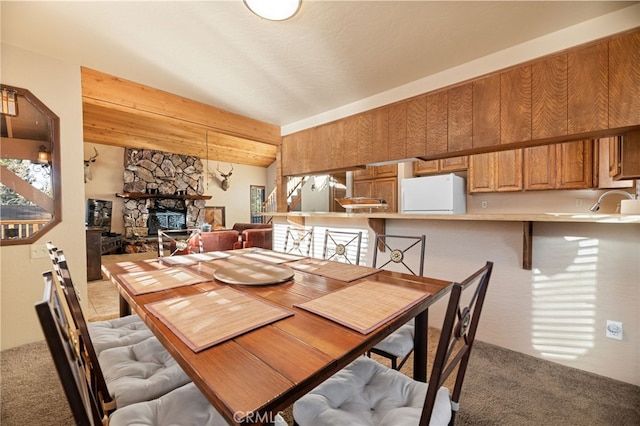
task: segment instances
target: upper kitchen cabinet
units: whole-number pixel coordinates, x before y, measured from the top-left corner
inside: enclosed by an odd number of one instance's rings
[[[567,53],[534,62],[531,66],[531,133],[532,139],[540,139],[565,136],[567,131]]]
[[[353,170],[353,180],[363,180],[383,178],[394,177],[398,176],[398,168],[397,164],[387,164],[389,165],[373,166],[368,166],[367,165],[365,169]]]
[[[427,95],[409,100],[406,104],[406,114],[407,126],[406,145],[405,158],[418,157],[426,154],[427,126]]]
[[[640,119],[640,32],[636,31],[613,39],[609,43],[609,128],[615,128],[629,126],[638,126]]]
[[[480,79],[473,82],[472,100],[473,104],[472,113],[472,142],[473,148],[496,146],[500,145],[501,131],[500,127],[501,123],[501,115],[500,111],[501,107],[501,79],[499,74]]]
[[[579,134],[608,129],[608,109],[609,105],[608,90],[608,42],[602,42],[590,46],[570,51],[567,55],[568,69],[567,87],[568,93],[568,134]]]
[[[427,95],[426,100],[426,155],[446,153],[448,148],[448,91],[441,91]]]
[[[389,160],[389,130],[388,109],[381,108],[358,115],[357,139],[358,137],[358,164],[362,165]]]
[[[352,116],[341,120],[343,128],[342,157],[343,162],[341,168],[351,167],[359,164],[358,161],[358,116]]]
[[[531,125],[532,121],[531,110],[531,66],[522,66],[500,74],[500,143],[503,144],[527,141],[531,140]]]
[[[473,104],[473,86],[471,82],[448,90],[448,100],[447,109],[448,113],[447,124],[447,151],[461,151],[473,148],[472,138],[473,124],[472,126],[473,114],[472,106]]]
[[[406,152],[407,136],[407,102],[399,102],[388,107],[388,148],[390,157],[397,158],[406,158],[407,156]]]

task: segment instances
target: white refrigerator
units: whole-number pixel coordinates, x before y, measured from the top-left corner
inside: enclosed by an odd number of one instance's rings
[[[401,213],[416,214],[462,214],[466,213],[466,188],[465,179],[452,173],[450,174],[404,179],[401,180]]]

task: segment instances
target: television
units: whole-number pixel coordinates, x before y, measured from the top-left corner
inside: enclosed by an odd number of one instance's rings
[[[104,235],[109,234],[111,230],[112,206],[112,201],[93,199],[91,198],[87,200],[86,218],[85,218],[87,229],[100,229]]]

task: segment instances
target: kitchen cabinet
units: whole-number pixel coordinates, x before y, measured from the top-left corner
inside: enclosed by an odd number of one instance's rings
[[[309,129],[297,133],[311,133],[305,137],[288,135],[283,138],[282,160],[284,175],[323,173],[327,168],[354,168],[361,165],[448,153],[455,156],[483,151],[506,144],[516,144],[520,148],[531,142],[553,138],[557,141],[601,136],[609,129],[613,135],[627,128],[640,127],[640,30],[635,30],[583,45],[506,70],[499,71],[462,84],[458,84],[339,120],[342,126],[341,141],[331,146],[342,147],[342,158],[319,157],[330,146],[322,134],[326,129]]]
[[[617,138],[610,138],[609,161],[609,174],[614,180],[631,179],[640,179],[640,130],[633,132],[628,132]]]
[[[585,133],[599,130],[608,129],[608,89],[608,42],[601,42],[597,44],[569,51],[567,55],[568,66],[567,73],[568,105],[567,111],[568,115],[568,134],[575,134]]]
[[[366,180],[382,178],[391,177],[397,177],[397,164],[389,164],[391,165],[373,166],[368,166],[364,169],[356,170],[353,173],[353,180]]]
[[[530,148],[524,148],[524,190],[576,189],[594,188],[593,170],[594,160],[594,148],[592,139]]]
[[[460,157],[454,157],[445,159],[424,161],[425,160],[418,160],[413,162],[413,176],[422,176],[426,175],[448,173],[468,170],[468,156],[462,156]]]
[[[640,30],[616,37],[609,41],[609,127],[613,128],[637,125],[640,114]]]
[[[469,193],[522,191],[523,187],[522,169],[523,153],[521,148],[516,150],[512,150],[473,155],[469,157],[469,167],[468,171],[467,182]]]
[[[353,196],[358,197],[381,198],[387,202],[388,206],[383,212],[393,213],[397,211],[397,177],[384,178],[354,181],[353,184]]]
[[[531,125],[532,139],[539,139],[564,136],[567,134],[567,108],[568,104],[567,83],[567,53],[539,60],[531,64],[531,83],[532,121]]]

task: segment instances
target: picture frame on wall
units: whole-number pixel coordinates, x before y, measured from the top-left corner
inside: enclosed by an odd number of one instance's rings
[[[205,213],[204,222],[210,224],[213,229],[222,229],[226,227],[225,213],[225,206],[209,206],[205,208]]]

